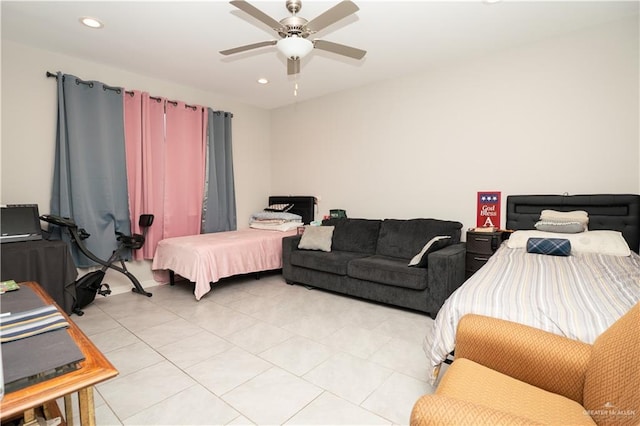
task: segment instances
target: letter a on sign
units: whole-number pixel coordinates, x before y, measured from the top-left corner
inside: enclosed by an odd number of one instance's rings
[[[493,227],[500,228],[501,198],[501,193],[497,191],[493,191],[491,192],[478,192],[477,199],[477,227]]]

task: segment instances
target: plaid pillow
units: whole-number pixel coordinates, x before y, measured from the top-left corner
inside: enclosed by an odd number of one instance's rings
[[[571,251],[571,244],[569,240],[556,238],[529,238],[527,241],[527,252],[530,253],[560,256],[569,256]]]

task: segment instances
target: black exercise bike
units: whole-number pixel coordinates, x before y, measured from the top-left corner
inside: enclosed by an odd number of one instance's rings
[[[143,230],[143,234],[126,235],[116,231],[118,246],[107,261],[100,259],[87,248],[83,241],[91,235],[83,228],[79,228],[73,219],[52,215],[41,215],[40,219],[53,225],[66,229],[70,236],[71,240],[86,257],[101,265],[101,269],[87,273],[73,283],[76,295],[73,310],[77,315],[83,315],[82,308],[92,302],[97,294],[106,296],[112,292],[108,285],[102,283],[107,269],[112,269],[125,275],[133,284],[132,292],[151,297],[152,293],[145,291],[138,279],[127,270],[123,256],[125,251],[141,249],[144,244],[147,228],[153,224],[154,216],[150,214],[142,214],[139,219],[139,226]],[[120,266],[113,263],[120,262]]]

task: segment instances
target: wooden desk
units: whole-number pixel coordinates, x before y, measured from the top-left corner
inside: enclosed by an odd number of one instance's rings
[[[71,394],[78,392],[81,425],[95,425],[95,416],[93,394],[93,385],[116,376],[118,372],[115,368],[99,350],[69,317],[58,307],[60,311],[66,318],[70,325],[67,331],[85,356],[85,360],[81,361],[79,369],[28,387],[6,394],[0,403],[0,420],[5,421],[24,413],[26,424],[35,417],[35,409],[41,407],[54,413],[53,417],[57,416],[59,412],[55,400],[61,397],[65,397],[65,408],[67,424],[72,424]],[[26,282],[19,285],[29,287],[41,297],[46,304],[55,304],[52,298],[35,282]],[[5,370],[12,367],[4,365]],[[42,354],[46,357],[46,348]]]

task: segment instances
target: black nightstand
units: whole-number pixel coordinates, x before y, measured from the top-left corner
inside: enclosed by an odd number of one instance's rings
[[[504,239],[505,235],[504,231],[488,232],[481,232],[467,231],[466,238],[466,261],[465,268],[466,272],[465,274],[467,279],[483,266],[498,248]]]

